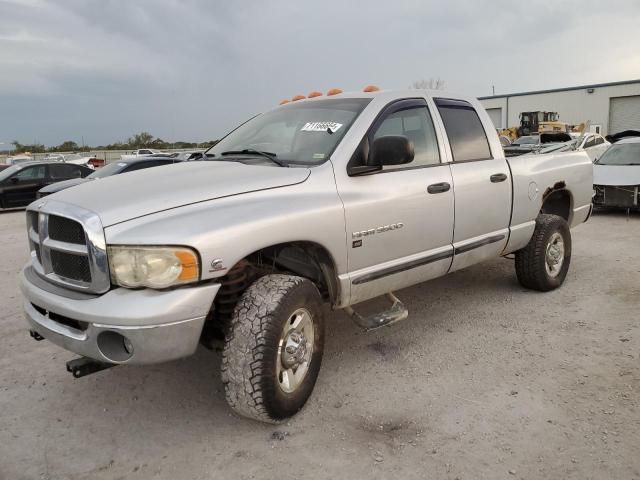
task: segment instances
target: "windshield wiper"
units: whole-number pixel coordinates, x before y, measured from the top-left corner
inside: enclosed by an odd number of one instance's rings
[[[221,156],[239,154],[255,154],[267,158],[278,165],[282,167],[288,167],[288,165],[280,160],[277,159],[275,153],[267,152],[249,148],[241,150],[233,151],[226,151],[221,153]]]

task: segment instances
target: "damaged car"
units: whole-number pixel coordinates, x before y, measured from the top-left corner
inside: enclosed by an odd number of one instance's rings
[[[640,210],[640,137],[629,137],[618,141],[609,148],[594,164],[594,186],[595,194],[593,202],[595,207],[622,208],[629,210]]]

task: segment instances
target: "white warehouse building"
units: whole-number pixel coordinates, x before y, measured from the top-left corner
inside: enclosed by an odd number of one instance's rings
[[[497,129],[520,126],[519,114],[523,112],[542,111],[558,112],[560,121],[575,124],[590,121],[590,131],[607,135],[626,130],[640,130],[640,80],[615,82],[510,94],[479,97]]]

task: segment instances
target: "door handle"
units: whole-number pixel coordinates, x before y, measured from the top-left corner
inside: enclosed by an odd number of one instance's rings
[[[442,183],[436,183],[428,186],[427,188],[427,192],[431,194],[443,193],[448,191],[450,188],[450,184],[445,182],[440,182]]]
[[[498,173],[500,174],[495,174],[490,176],[490,181],[493,183],[497,183],[505,181],[507,179],[507,175],[503,173]]]

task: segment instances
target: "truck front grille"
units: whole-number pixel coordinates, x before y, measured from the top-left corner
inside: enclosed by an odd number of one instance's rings
[[[95,214],[64,204],[44,201],[39,210],[27,210],[28,237],[31,249],[32,265],[37,273],[50,282],[74,289],[96,293],[102,293],[110,289],[110,280],[108,270],[103,230],[98,218]]]
[[[50,215],[49,218],[48,228],[49,238],[59,241],[83,245],[86,243],[84,230],[81,224],[75,221],[59,216]]]
[[[91,275],[89,263],[87,256],[67,253],[55,250],[51,250],[50,254],[53,271],[56,274],[65,278],[79,280],[86,283],[91,283]]]

